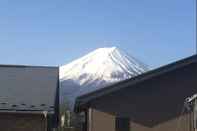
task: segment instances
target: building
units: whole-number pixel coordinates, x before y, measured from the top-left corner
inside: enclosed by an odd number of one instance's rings
[[[77,98],[75,108],[75,112],[80,113],[85,115],[85,121],[83,124],[87,131],[196,131],[195,126],[197,122],[194,114],[195,110],[187,110],[184,104],[185,99],[197,93],[197,55],[195,55],[190,57],[165,66],[148,72],[131,79],[123,81],[105,88],[96,91],[79,97]]]
[[[2,65],[0,65],[0,130],[5,131],[51,131],[55,129],[58,125],[58,121],[59,93],[59,71],[58,67],[51,67],[29,66]]]

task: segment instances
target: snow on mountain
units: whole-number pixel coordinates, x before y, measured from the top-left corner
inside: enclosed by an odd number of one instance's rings
[[[127,79],[148,71],[148,68],[143,63],[131,56],[115,47],[110,47],[112,48],[100,48],[88,54],[83,57],[76,60],[66,65],[60,67],[60,81],[62,97],[63,101],[65,98],[69,102],[70,106],[72,106],[76,97],[80,95],[94,91],[104,87],[113,83]]]

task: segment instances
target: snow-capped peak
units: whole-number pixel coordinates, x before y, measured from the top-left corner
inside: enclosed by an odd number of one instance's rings
[[[147,69],[143,64],[132,57],[129,56],[125,53],[121,51],[117,48],[116,47],[112,47],[110,48],[100,48],[90,53],[79,59],[61,67],[60,68],[60,78],[61,80],[72,79],[74,80],[81,85],[88,82],[89,80],[100,79],[107,81],[116,81],[128,78],[144,72],[148,70]]]
[[[108,47],[104,48],[97,48],[99,49],[95,50],[94,54],[95,53],[97,52],[98,53],[101,52],[99,53],[109,54],[113,52],[114,50],[118,50],[118,48],[116,47]]]
[[[97,49],[94,51],[66,65],[60,67],[60,75],[61,89],[63,90],[64,94],[67,94],[67,96],[73,97],[96,90],[112,83],[124,80],[133,77],[142,73],[148,71],[148,68],[142,63],[133,57],[130,56],[116,47],[111,47],[107,48],[101,48]]]

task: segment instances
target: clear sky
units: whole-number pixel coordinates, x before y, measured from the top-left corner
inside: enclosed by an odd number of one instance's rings
[[[61,65],[69,62],[99,47],[105,47],[116,46],[144,62],[152,67],[157,67],[194,54],[195,50],[195,0],[0,0],[0,64],[19,64],[42,65]]]

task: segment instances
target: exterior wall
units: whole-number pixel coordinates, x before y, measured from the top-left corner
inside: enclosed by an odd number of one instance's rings
[[[89,120],[88,120],[89,122],[88,131],[115,131],[115,117],[113,115],[103,112],[101,112],[97,110],[93,109],[89,109]]]
[[[191,114],[187,114],[187,115],[182,116],[179,118],[173,119],[175,120],[170,120],[166,122],[159,124],[153,127],[149,127],[141,125],[137,123],[131,121],[130,124],[130,131],[137,131],[135,130],[140,131],[194,131],[193,126],[192,127],[193,123],[193,122],[191,118]]]
[[[3,131],[46,131],[47,127],[45,119],[43,115],[33,115],[17,114],[0,114],[0,130]]]
[[[0,110],[3,111],[19,111],[29,113],[28,111],[46,111],[51,114],[55,113],[51,121],[52,125],[50,124],[51,127],[55,128],[58,126],[59,102],[59,68],[57,67],[51,67],[29,66],[18,66],[4,65],[0,65]]]
[[[161,76],[152,78],[132,86],[132,87],[122,89],[113,93],[103,96],[92,101],[89,106],[92,110],[92,118],[89,123],[92,127],[90,131],[115,131],[115,116],[122,117],[126,117],[130,118],[131,122],[130,123],[131,131],[194,131],[193,127],[193,123],[192,112],[188,113],[186,110],[182,113],[185,98],[197,93],[197,64],[192,64],[188,66],[174,71],[173,71]]]
[[[130,121],[130,131],[194,131],[193,126],[193,121],[192,112],[191,114],[187,114],[177,118],[173,120],[170,120],[166,122],[159,124],[153,127],[149,127],[142,125],[139,124],[132,121]],[[89,120],[89,127],[88,131],[116,131],[115,126],[115,115],[112,115],[108,113],[99,111],[95,109],[91,109],[92,118],[90,119]]]

